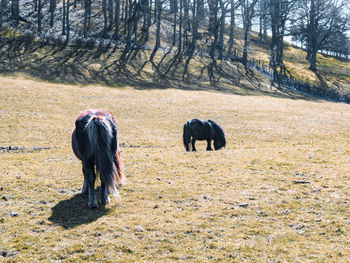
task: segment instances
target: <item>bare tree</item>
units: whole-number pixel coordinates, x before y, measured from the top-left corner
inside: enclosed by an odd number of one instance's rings
[[[219,25],[218,12],[219,8],[218,3],[220,1],[212,0],[208,0],[209,10],[209,23],[208,30],[211,36],[212,34],[214,38],[212,41],[211,48],[209,54],[211,59],[214,60],[215,58],[215,52],[217,47],[218,39]]]
[[[249,47],[248,38],[249,30],[251,29],[252,25],[252,20],[255,13],[255,5],[257,4],[258,0],[241,0],[240,5],[241,3],[242,13],[243,26],[244,38],[244,42],[242,60],[243,64],[246,65],[248,61],[248,45]]]
[[[83,29],[84,33],[84,38],[87,38],[90,26],[91,8],[91,1],[93,0],[85,0],[84,5],[84,27]]]
[[[269,9],[269,0],[259,0],[259,37],[261,41],[266,40],[267,38],[268,23],[269,19],[268,18],[270,14]]]
[[[196,44],[198,37],[198,33],[199,19],[200,13],[204,4],[204,0],[193,0],[192,7],[192,39],[189,48],[188,56],[185,64],[183,76],[188,75],[188,68],[190,61],[193,57],[196,48]]]
[[[240,2],[239,1],[235,2],[234,0],[230,0],[230,11],[229,9],[230,15],[230,25],[228,47],[226,55],[226,58],[228,58],[231,56],[234,42],[235,40],[235,35],[234,31],[236,24],[236,14],[235,16],[236,9],[237,9]]]
[[[225,25],[225,21],[227,9],[229,2],[226,3],[226,4],[222,1],[224,0],[219,0],[219,2],[221,14],[219,21],[219,30],[218,49],[218,59],[221,60],[222,60],[223,57],[224,45]]]
[[[65,35],[66,33],[66,2],[67,1],[63,0],[62,7],[63,12],[62,17],[62,35]]]
[[[14,22],[14,25],[17,26],[19,25],[19,0],[12,0],[11,9],[11,17]]]
[[[218,0],[207,0],[207,2],[209,10],[209,15],[208,32],[212,35],[214,35],[217,30],[217,23],[218,17],[217,19],[218,11]]]
[[[141,31],[142,31],[142,35],[141,37],[145,43],[146,42],[149,40],[149,29],[151,25],[150,24],[151,11],[150,1],[148,0],[142,0],[142,8],[141,6],[143,13],[143,23]]]
[[[54,15],[56,8],[56,0],[50,0],[49,13],[50,11],[50,27],[53,27],[54,23]]]
[[[1,28],[3,24],[3,20],[6,13],[7,1],[5,0],[1,0],[0,5],[0,26]]]
[[[177,0],[170,0],[170,12],[173,16],[173,31],[172,46],[175,46],[176,42],[176,36],[177,20],[178,4]]]
[[[110,31],[112,29],[114,21],[114,0],[108,0],[107,4],[107,8],[108,20],[109,21],[108,26],[108,31]]]
[[[114,22],[115,28],[113,38],[116,40],[120,39],[119,38],[120,21],[120,0],[115,0],[115,17]]]
[[[107,0],[102,0],[102,10],[104,21],[104,25],[102,35],[102,37],[105,37],[107,32],[108,23],[107,8]]]
[[[269,11],[270,9],[271,26],[272,38],[271,36],[270,57],[270,65],[273,71],[273,75],[274,81],[280,82],[280,75],[286,73],[286,68],[283,61],[284,42],[284,38],[286,29],[286,23],[289,18],[292,9],[297,1],[289,0],[270,0],[270,4]]]
[[[161,43],[160,40],[160,29],[162,14],[162,0],[156,0],[155,5],[156,15],[157,13],[156,20],[156,43],[150,58],[150,61],[153,61],[155,55],[159,48]]]
[[[41,33],[42,25],[42,1],[40,0],[38,0],[37,16],[37,18],[38,26],[37,31],[39,35]]]
[[[67,44],[70,38],[70,22],[69,18],[70,4],[70,0],[67,0],[67,4],[66,19],[66,40]]]
[[[296,27],[294,31],[295,38],[306,43],[307,55],[307,59],[310,64],[310,69],[316,72],[317,70],[317,52],[326,47],[329,43],[342,36],[346,31],[350,22],[349,5],[349,1],[327,0],[301,0]]]

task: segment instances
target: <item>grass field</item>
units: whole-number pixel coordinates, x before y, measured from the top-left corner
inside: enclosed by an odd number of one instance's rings
[[[350,262],[350,105],[308,99],[276,98],[265,96],[242,96],[203,91],[190,91],[170,89],[157,89],[139,90],[128,87],[118,89],[99,86],[73,86],[41,82],[21,77],[0,77],[0,173],[0,262],[170,262],[174,261],[199,262]],[[106,108],[114,113],[117,120],[123,160],[126,171],[127,183],[120,190],[121,200],[114,199],[104,208],[88,210],[86,197],[79,195],[83,180],[81,164],[71,151],[70,138],[76,115],[88,108]],[[227,144],[224,150],[207,152],[205,142],[197,142],[197,152],[185,152],[182,142],[182,126],[190,118],[213,119],[225,129]]]

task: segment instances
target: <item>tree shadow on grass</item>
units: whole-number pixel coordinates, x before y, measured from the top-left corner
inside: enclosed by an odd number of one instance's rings
[[[78,194],[69,199],[61,201],[51,208],[53,214],[47,219],[50,221],[67,229],[71,229],[83,224],[88,224],[95,221],[106,214],[110,213],[113,210],[100,205],[98,208],[92,209],[88,209],[88,200],[87,195]]]
[[[261,64],[254,60],[249,62],[251,68],[243,66],[240,59],[234,57],[229,61],[208,60],[204,57],[196,58],[183,56],[176,52],[165,53],[162,57],[160,52],[155,59],[148,51],[139,49],[131,50],[123,49],[122,45],[112,48],[108,46],[96,46],[85,43],[68,43],[53,42],[45,39],[37,40],[29,36],[10,33],[5,29],[0,30],[0,68],[1,74],[10,74],[18,72],[23,72],[36,78],[52,82],[74,84],[105,84],[111,86],[132,86],[137,89],[166,89],[197,90],[214,91],[245,96],[258,95],[309,100],[330,99],[338,101],[342,94],[322,87],[313,87],[306,83],[287,85],[279,85],[276,90],[274,85],[270,85],[271,74],[262,67],[263,71],[257,72],[256,68],[261,68]],[[147,63],[151,61],[151,66],[146,68]],[[150,54],[151,58],[147,58]]]

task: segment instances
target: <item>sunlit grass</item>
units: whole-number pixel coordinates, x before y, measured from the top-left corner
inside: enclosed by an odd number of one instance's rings
[[[342,60],[329,56],[318,54],[317,57],[318,64],[317,62],[318,71],[331,88],[339,88],[336,86],[341,86],[345,92],[349,92],[348,84],[350,80],[350,61]],[[293,77],[300,81],[307,82],[314,85],[320,85],[320,82],[315,73],[309,69],[310,64],[306,59],[306,51],[286,43],[284,51],[284,62],[288,70]],[[257,46],[256,42],[252,42],[251,48],[252,54],[250,57],[264,62],[266,68],[268,66],[270,57],[270,51],[266,47],[268,46]],[[255,39],[257,39],[257,35],[252,34]]]

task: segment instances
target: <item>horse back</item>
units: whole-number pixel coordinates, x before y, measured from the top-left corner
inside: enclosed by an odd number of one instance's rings
[[[106,121],[111,131],[111,143],[110,148],[113,155],[116,155],[118,148],[118,139],[116,122],[114,117],[112,113],[108,112],[109,111],[98,109],[100,110],[87,110],[81,113],[76,119],[75,123],[75,127],[72,133],[72,145],[73,151],[77,158],[81,160],[83,159],[83,155],[87,150],[89,140],[88,135],[85,131],[87,124],[93,119],[100,119],[101,122]]]
[[[191,133],[192,137],[196,140],[205,140],[210,139],[211,136],[212,138],[212,134],[211,130],[212,130],[211,124],[206,121],[203,122],[197,119],[193,119],[189,121],[188,120],[188,124],[191,129]]]

